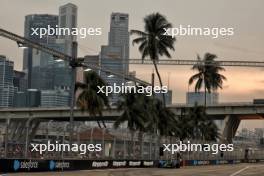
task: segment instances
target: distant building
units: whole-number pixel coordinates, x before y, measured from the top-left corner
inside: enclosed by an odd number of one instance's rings
[[[187,104],[190,105],[194,105],[196,103],[199,105],[204,105],[205,101],[205,96],[204,92],[187,92],[186,99]],[[211,105],[218,104],[219,100],[219,94],[216,92],[212,92],[210,93],[206,93],[206,103],[207,105]]]
[[[47,41],[53,38],[57,38],[58,37],[54,34],[53,36],[49,35],[43,36],[41,39],[39,35],[32,35],[32,28],[45,28],[47,29],[49,25],[52,28],[56,28],[56,25],[58,25],[58,16],[56,15],[42,14],[34,14],[32,15],[28,15],[25,17],[24,30],[24,37],[38,43],[44,44],[48,42]],[[23,70],[26,74],[27,72],[27,88],[31,88],[32,82],[31,75],[32,77],[32,61],[34,60],[32,54],[32,48],[26,48],[25,50],[24,48],[23,63]]]
[[[125,63],[129,58],[129,27],[128,29],[129,23],[129,15],[124,13],[112,13],[111,15],[111,19],[109,36],[109,41],[108,45],[111,46],[117,47],[121,47],[122,53],[122,59]],[[127,75],[129,71],[128,64],[123,64],[124,70],[124,74],[126,74]]]
[[[135,79],[136,75],[136,71],[131,71],[131,73],[130,71],[128,75],[131,77],[134,77]]]
[[[242,128],[240,136],[241,135],[242,137],[246,137],[245,138],[249,136],[249,130],[246,128]]]
[[[100,65],[99,61],[100,63],[99,56],[100,55],[85,55],[84,58],[84,63],[91,64],[92,65],[99,66]]]
[[[172,90],[168,90],[167,94],[166,92],[165,95],[165,104],[167,105],[171,105],[172,103]],[[163,101],[163,97],[162,93],[158,93],[160,94],[155,94],[156,98],[157,98],[162,101]]]
[[[13,106],[13,99],[15,91],[15,88],[13,83],[14,71],[14,62],[7,59],[6,56],[0,55],[0,107],[9,107]]]
[[[22,71],[20,71],[14,70],[14,75],[13,82],[14,86],[17,90],[18,91],[25,91],[27,88],[27,84],[26,73]]]
[[[112,70],[115,72],[121,74],[119,75],[124,75],[124,68],[122,62],[122,49],[119,47],[106,46],[102,46],[101,49],[101,67],[105,69]],[[111,73],[103,72],[101,72],[100,75],[106,82],[109,86],[113,86],[115,84],[120,86],[124,81],[124,77],[121,76],[111,75]],[[119,94],[112,94],[110,98],[110,103],[114,104],[115,103],[118,101]]]
[[[261,137],[259,138],[264,138],[264,128],[255,128],[255,132],[256,136]]]
[[[264,99],[253,99],[253,104],[264,104]]]
[[[109,36],[108,45],[104,46],[101,47],[100,60],[101,67],[106,69],[113,70],[113,71],[118,73],[123,76],[119,76],[111,75],[111,73],[100,72],[100,76],[109,84],[107,85],[113,86],[113,84],[120,85],[124,82],[125,82],[124,77],[126,75],[128,75],[129,71],[128,65],[129,53],[129,31],[128,26],[129,22],[129,18],[128,14],[120,13],[112,13],[111,16],[110,29]],[[118,100],[119,95],[117,94],[113,94],[110,99],[110,104],[115,104]]]
[[[85,55],[84,58],[84,64],[91,65],[98,67],[100,67],[100,60],[99,55]],[[76,71],[77,71],[76,80],[76,81],[81,82],[85,81],[84,80],[84,75],[85,71],[89,71],[86,69],[89,69],[90,72],[90,68],[89,68],[78,67]],[[95,71],[99,76],[100,74],[100,70],[98,69],[94,69],[96,70],[92,70]]]
[[[42,101],[40,98],[41,105],[47,103],[48,104],[61,106],[57,101],[56,96],[60,97],[61,96],[68,95],[67,100],[71,98],[68,92],[72,85],[72,71],[70,67],[68,62],[56,62],[53,56],[45,52],[40,51],[35,49],[30,49],[28,56],[30,63],[30,68],[25,66],[26,72],[30,73],[29,74],[30,88],[37,89],[41,91],[41,97],[45,97]],[[59,16],[55,15],[34,15],[26,17],[25,28],[25,36],[31,39],[28,35],[28,29],[26,24],[30,24],[37,27],[46,28],[49,24],[51,28],[66,28],[70,30],[77,27],[77,6],[73,4],[69,3],[65,5],[59,7]],[[38,42],[48,47],[67,54],[68,55],[72,55],[72,45],[76,40],[76,36],[72,35],[55,34],[54,36],[44,37],[40,40],[38,36],[34,38],[33,37],[33,41]],[[48,94],[55,97],[54,99],[55,103],[53,103],[53,100],[45,102]],[[40,23],[38,26],[35,19],[39,19]],[[64,99],[61,100],[64,101],[60,104],[65,104]],[[69,102],[67,101],[66,105],[68,106]],[[61,93],[66,92],[68,93]]]
[[[42,90],[41,93],[41,107],[65,107],[69,106],[70,102],[70,92],[65,90]]]
[[[76,28],[77,26],[77,6],[71,3],[69,3],[59,7],[59,27],[62,28],[67,28],[71,30],[72,28]],[[75,41],[76,41],[76,36],[72,35],[60,35],[59,38],[64,39],[65,39],[65,53],[69,55],[72,55],[72,42]]]
[[[16,92],[14,98],[14,107],[39,107],[40,105],[41,97],[40,90],[34,89],[27,89],[27,90],[23,92],[21,91]]]
[[[71,82],[71,70],[66,62],[55,62],[53,56],[44,52],[33,49],[33,57],[34,59],[32,63],[32,88],[36,89],[45,90],[52,90],[56,88],[69,89],[72,83]],[[63,39],[54,39],[56,40],[51,40],[46,44],[45,45],[50,48],[52,48],[58,51],[63,52],[64,52],[65,48],[65,40]]]

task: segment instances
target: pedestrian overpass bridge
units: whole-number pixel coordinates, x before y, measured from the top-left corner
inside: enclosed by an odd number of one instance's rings
[[[264,104],[242,103],[222,103],[215,105],[210,105],[206,107],[206,112],[209,117],[213,120],[223,120],[223,127],[220,132],[225,141],[231,141],[236,132],[241,120],[264,119]],[[9,128],[24,128],[29,120],[32,124],[35,120],[36,122],[52,120],[55,121],[69,121],[70,113],[70,107],[58,107],[54,108],[6,108],[0,109],[0,121],[5,122],[12,126]],[[110,109],[105,109],[102,116],[91,116],[88,112],[77,109],[74,110],[74,121],[93,121],[97,120],[114,121],[117,117],[121,115],[122,111],[118,111],[115,106]],[[186,110],[191,107],[185,104],[173,104],[173,105],[166,106],[173,111],[177,115],[181,115],[185,114]],[[13,125],[9,123],[13,121]],[[37,124],[34,126],[38,126]]]

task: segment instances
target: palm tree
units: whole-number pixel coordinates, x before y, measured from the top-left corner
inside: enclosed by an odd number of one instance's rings
[[[134,137],[135,132],[138,131],[138,138],[140,142],[140,153],[142,153],[142,142],[143,132],[147,132],[147,131],[151,125],[152,121],[150,118],[152,117],[151,114],[152,111],[149,111],[148,108],[149,105],[148,100],[149,98],[143,94],[137,93],[126,93],[128,94],[123,94],[122,93],[121,98],[117,103],[117,109],[121,111],[123,111],[122,115],[117,118],[114,124],[114,128],[118,128],[122,123],[127,122],[127,126],[131,134],[131,140],[133,144],[133,149],[132,153],[135,154],[134,150],[135,146]]]
[[[190,120],[186,115],[187,114],[183,114],[177,117],[177,121],[176,125],[177,124],[175,128],[175,136],[176,136],[182,141],[186,139],[191,139],[193,135],[193,127],[191,122],[191,118]]]
[[[162,101],[161,101],[158,99],[154,98],[153,101],[154,101],[153,106],[154,104],[153,110],[153,114],[152,115],[154,119],[154,124],[155,124],[157,129],[159,132],[160,136],[171,136],[175,133],[175,129],[177,126],[177,122],[175,116],[175,115],[171,110],[166,107],[164,107]]]
[[[226,70],[218,64],[220,63],[215,61],[217,57],[216,55],[209,53],[206,53],[202,61],[199,55],[197,56],[198,62],[198,63],[193,66],[192,69],[198,71],[198,73],[194,74],[189,80],[189,85],[192,85],[195,80],[196,80],[195,88],[195,92],[199,92],[202,88],[203,85],[205,97],[204,103],[205,107],[206,107],[206,96],[207,92],[211,93],[212,90],[215,91],[219,88],[223,89],[222,88],[223,81],[226,80],[226,77],[222,75],[218,72]]]
[[[132,43],[133,45],[135,44],[139,44],[139,48],[138,48],[142,56],[142,62],[146,57],[150,57],[150,58],[153,62],[157,76],[158,76],[159,82],[161,87],[163,86],[160,74],[158,70],[157,63],[159,60],[160,56],[164,56],[164,55],[169,58],[171,58],[171,54],[170,56],[169,50],[175,50],[173,45],[176,40],[176,39],[171,36],[167,35],[164,35],[165,31],[165,29],[171,28],[172,24],[167,21],[166,17],[158,13],[154,13],[149,15],[144,18],[145,28],[144,26],[144,31],[136,30],[131,30],[131,35],[135,34],[139,38],[135,38]],[[163,102],[165,106],[165,96],[163,93]]]
[[[177,127],[178,125],[180,130],[179,134],[179,138],[182,140],[189,138],[195,139],[210,140],[214,140],[214,141],[218,138],[219,134],[218,133],[218,129],[214,122],[207,116],[206,117],[205,108],[206,107],[198,106],[197,103],[192,107],[188,108],[186,114],[183,114],[177,122]]]
[[[205,140],[211,141],[215,141],[219,138],[219,134],[218,129],[215,123],[211,120],[208,119],[202,123],[200,131],[201,131],[202,138]]]
[[[192,127],[191,133],[190,135],[191,137],[196,139],[201,138],[201,130],[203,126],[201,125],[205,122],[203,121],[206,121],[205,108],[201,106],[199,106],[198,107],[197,102],[194,107],[189,108],[188,112],[187,117],[189,120],[188,125]]]
[[[146,111],[144,111],[144,103],[143,101],[144,95],[142,95],[138,93],[128,93],[120,95],[122,97],[117,103],[117,109],[121,111],[123,111],[122,115],[117,118],[114,124],[114,128],[118,128],[122,123],[127,122],[128,129],[131,131],[134,131],[139,130],[144,131],[146,127],[146,122],[148,121],[147,117],[148,118],[145,114]]]
[[[90,71],[85,73],[84,78],[84,83],[80,82],[77,82],[75,88],[76,86],[75,93],[78,89],[79,90],[81,91],[77,99],[77,106],[82,109],[80,110],[85,110],[89,112],[89,114],[93,116],[98,116],[96,115],[102,116],[102,112],[105,107],[109,107],[109,102],[108,98],[103,92],[97,93],[99,89],[98,89],[97,85],[98,86],[102,87],[107,85],[106,84],[102,78],[94,71]],[[101,128],[100,122],[98,120],[97,122],[99,127]],[[106,126],[103,120],[103,126],[106,127]]]

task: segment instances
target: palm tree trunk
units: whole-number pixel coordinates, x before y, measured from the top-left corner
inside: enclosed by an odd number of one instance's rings
[[[207,100],[206,97],[207,99],[206,94],[207,94],[205,82],[204,80],[204,107],[206,108],[207,104]]]
[[[144,146],[143,135],[144,135],[142,131],[139,131],[138,137],[140,145],[140,159],[143,159],[143,144]]]
[[[135,131],[133,130],[130,131],[131,135],[132,149],[132,159],[135,159],[135,142],[134,137]]]
[[[157,60],[153,59],[152,58],[155,69],[155,71],[158,77],[161,89],[163,86],[163,85],[160,74],[158,70],[157,63],[156,65],[156,61]],[[165,98],[165,94],[163,93],[162,92],[163,104],[165,107],[166,105]]]
[[[102,121],[104,128],[107,128],[105,123],[103,119]]]
[[[98,127],[101,128],[102,128],[100,122],[101,121],[97,121]]]

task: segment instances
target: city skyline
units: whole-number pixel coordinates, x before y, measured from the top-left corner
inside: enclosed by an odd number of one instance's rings
[[[197,53],[202,55],[206,52],[211,52],[217,54],[221,58],[228,60],[234,60],[238,59],[243,55],[243,59],[248,60],[261,60],[264,54],[261,50],[260,40],[263,36],[260,32],[264,25],[260,20],[257,29],[247,29],[247,20],[241,22],[241,27],[235,27],[240,24],[231,25],[230,20],[224,21],[225,19],[219,15],[217,10],[213,16],[219,20],[214,24],[225,24],[222,26],[230,26],[235,28],[235,35],[229,39],[225,39],[214,40],[209,38],[191,37],[177,37],[176,47],[176,51],[172,54],[173,58],[188,59],[195,59]],[[101,17],[97,25],[95,19],[85,22],[84,17],[90,18],[91,12],[85,13],[84,2],[72,1],[50,2],[54,5],[46,5],[49,3],[35,3],[32,1],[28,0],[21,5],[21,11],[19,15],[23,14],[23,16],[13,24],[9,23],[4,24],[3,27],[19,34],[23,33],[24,16],[35,13],[40,14],[58,14],[58,7],[68,2],[74,3],[79,7],[78,27],[102,27],[103,31],[102,36],[93,37],[89,37],[85,39],[79,39],[79,56],[94,54],[98,54],[101,45],[107,44],[107,36],[110,22],[109,17],[113,11],[121,11],[130,14],[130,23],[129,29],[143,29],[143,17],[148,14],[155,11],[160,1],[152,4],[154,10],[143,13],[140,10],[138,14],[132,13],[124,7],[127,4],[123,3],[119,4],[121,10],[114,10],[118,8],[114,6],[106,8],[109,9],[97,18]],[[263,92],[260,88],[264,84],[262,78],[257,77],[264,72],[255,69],[227,67],[226,75],[228,80],[224,85],[224,90],[220,92],[220,101],[250,101],[254,98],[259,98]],[[174,90],[173,95],[173,102],[184,102],[187,89],[187,79],[192,73],[190,67],[180,66],[160,66],[160,68],[164,82],[167,84],[169,71],[171,80],[178,80],[180,85],[170,83],[171,90]],[[5,55],[9,58],[15,61],[15,69],[21,69],[21,53],[11,41],[4,39],[0,41],[1,53]],[[179,12],[174,15],[168,15],[169,11],[171,13],[171,7],[167,6],[158,10],[166,16],[174,25],[181,24],[186,24],[190,21],[195,22],[190,18],[196,19],[195,15],[187,15],[184,21],[181,16],[177,16]],[[150,72],[152,72],[152,66],[135,66],[131,65],[129,71],[136,70],[139,77],[150,81]],[[136,47],[130,46],[131,58],[141,58]],[[261,13],[256,6],[258,1],[248,5],[256,8],[255,15],[248,16],[249,19]],[[249,37],[248,42],[236,42],[240,37],[244,40]],[[184,48],[188,44],[191,51],[187,54]],[[230,10],[232,4],[228,7],[222,7],[220,2],[219,7]],[[245,7],[246,3],[240,3],[241,8],[250,9]],[[4,6],[10,3],[15,3],[15,1],[7,2],[3,1]],[[180,19],[178,21],[171,19],[175,16]],[[168,12],[163,13],[165,7],[168,8]],[[4,16],[2,15],[0,20],[5,21]],[[21,27],[15,28],[9,27],[13,25]],[[235,86],[239,81],[242,86]],[[237,6],[236,13],[241,12]],[[257,40],[249,39],[251,38],[261,38]],[[254,74],[254,79],[248,76]],[[181,1],[174,4],[181,5]],[[93,10],[90,6],[86,9]],[[17,52],[12,52],[9,50],[16,50]],[[247,45],[249,47],[240,46],[241,45]],[[232,18],[235,18],[234,11]],[[204,22],[199,25],[204,26]],[[248,32],[252,36],[247,36]],[[7,46],[2,44],[7,42]],[[26,5],[30,8],[25,9]],[[253,36],[252,30],[255,31]],[[209,45],[212,49],[208,49]],[[200,15],[202,18],[204,15]],[[97,3],[92,4],[97,5]]]
[[[103,35],[98,37],[89,37],[85,39],[79,39],[79,56],[90,54],[98,54],[101,45],[107,44],[107,37],[110,21],[109,17],[112,12],[121,12],[130,14],[130,24],[129,29],[143,29],[143,17],[150,13],[157,11],[165,15],[174,26],[181,24],[191,24],[195,26],[220,26],[234,27],[235,31],[234,36],[224,39],[213,39],[206,37],[177,37],[176,48],[176,52],[172,53],[173,58],[186,59],[195,59],[197,54],[203,55],[206,52],[211,52],[218,55],[220,59],[233,60],[244,58],[240,60],[256,60],[263,61],[262,41],[264,37],[262,32],[264,24],[261,19],[262,11],[259,4],[264,3],[256,0],[250,3],[237,1],[231,2],[228,1],[229,6],[227,7],[225,2],[217,2],[214,9],[209,1],[193,2],[188,1],[190,10],[193,13],[187,14],[179,7],[183,6],[183,1],[170,1],[171,4],[164,5],[162,1],[159,1],[151,3],[152,10],[150,11],[143,7],[136,12],[132,11],[137,4],[128,2],[117,1],[111,3],[108,7],[104,6],[105,10],[99,13],[89,3],[82,1],[76,1],[72,0],[70,2],[75,4],[79,7],[78,27],[102,27],[103,31]],[[253,98],[262,98],[264,92],[261,88],[264,83],[262,78],[264,74],[263,70],[256,68],[251,69],[247,68],[242,68],[226,67],[227,71],[223,73],[229,79],[224,84],[224,89],[220,92],[219,101],[252,101]],[[40,14],[48,13],[51,14],[57,14],[58,7],[69,2],[68,1],[53,2],[55,1],[36,2],[29,0],[22,2],[12,1],[4,1],[2,7],[6,6],[0,13],[3,13],[0,18],[2,22],[13,21],[15,23],[4,23],[2,27],[15,33],[22,35],[24,19],[26,15],[35,13]],[[180,103],[185,101],[185,94],[188,89],[188,79],[192,74],[190,67],[182,66],[160,66],[160,69],[164,83],[168,84],[168,76],[170,72],[170,87],[173,91],[173,102]],[[0,45],[0,52],[15,62],[15,68],[20,70],[22,62],[22,55],[15,43],[1,38]],[[130,71],[137,70],[137,77],[150,81],[150,77],[153,67],[144,65],[130,66]],[[130,48],[131,58],[140,58],[137,48],[132,46],[130,41]],[[21,9],[19,12],[9,8],[11,3],[20,4]],[[100,1],[92,3],[93,6],[99,6]],[[150,2],[146,0],[142,3],[146,5]],[[220,13],[225,10],[225,14]],[[250,11],[253,7],[254,11]],[[96,13],[96,18],[93,17]]]

